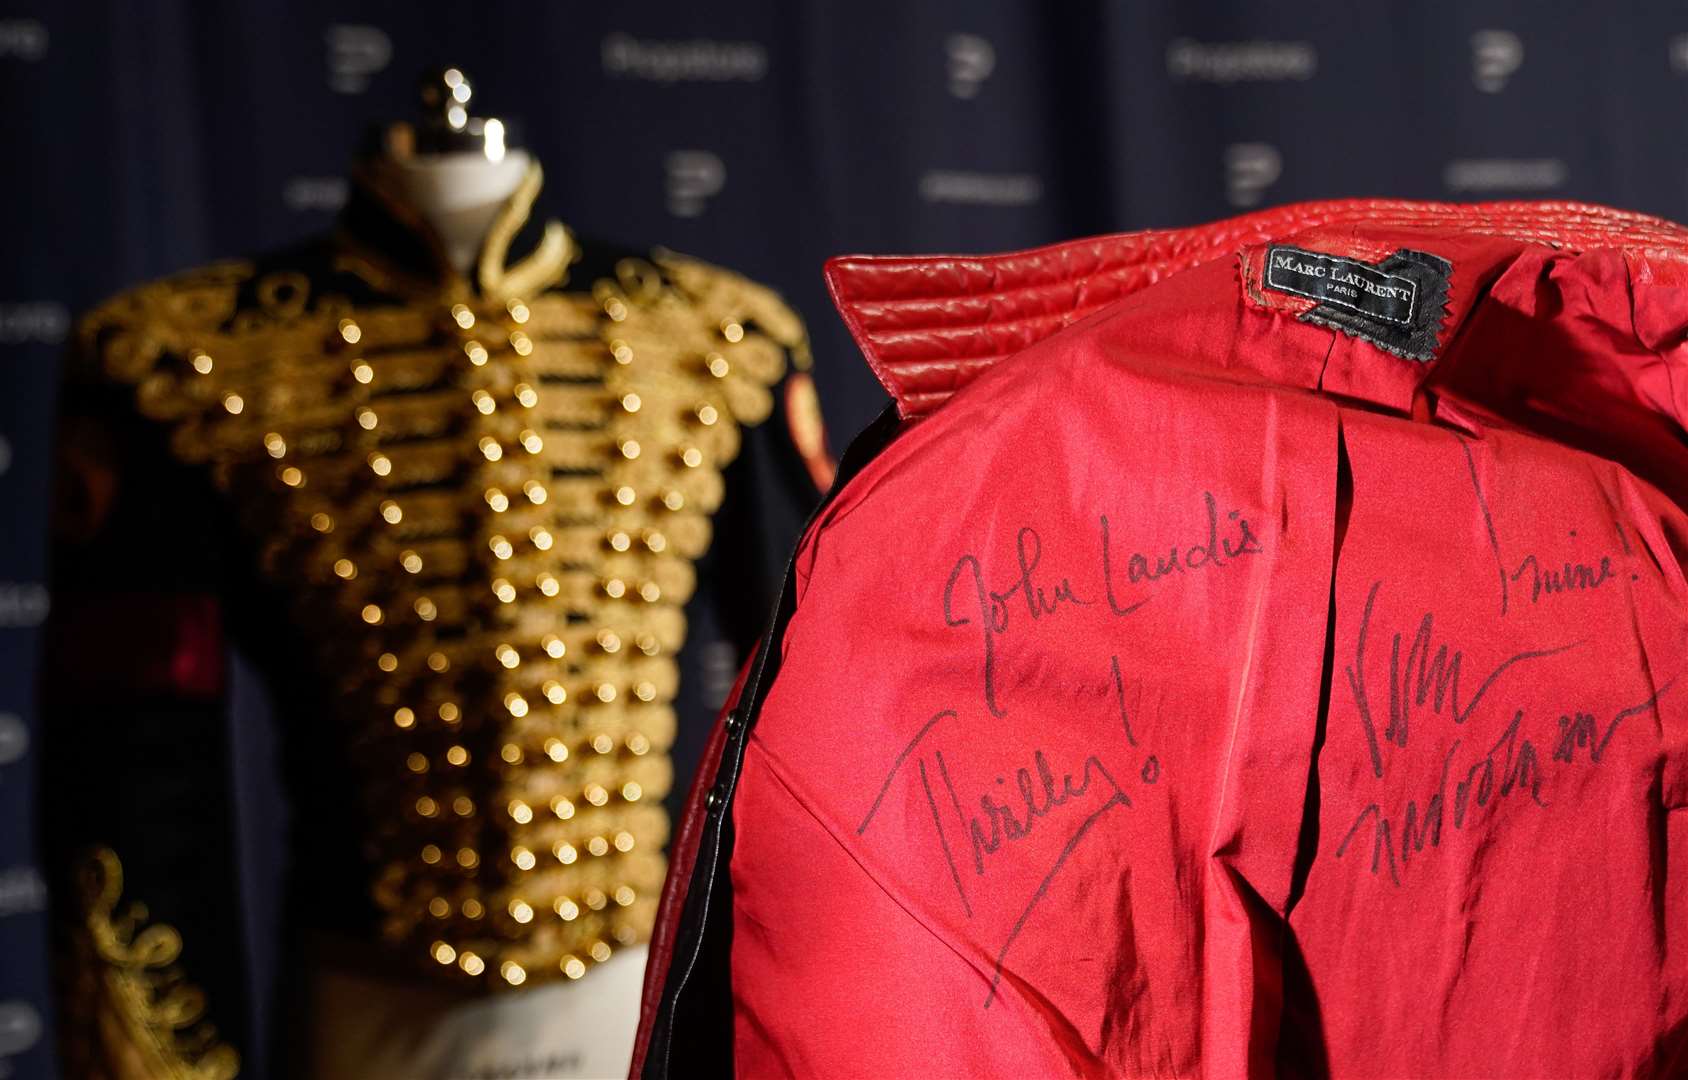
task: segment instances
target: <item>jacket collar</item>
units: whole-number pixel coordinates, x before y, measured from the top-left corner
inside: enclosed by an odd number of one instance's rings
[[[1688,293],[1688,229],[1661,219],[1595,205],[1521,202],[1466,205],[1390,200],[1344,200],[1288,205],[1206,225],[1084,238],[1032,250],[991,255],[845,256],[828,262],[826,281],[839,312],[875,374],[907,419],[926,415],[998,362],[1183,271],[1222,260],[1246,269],[1258,262],[1268,244],[1297,241],[1317,250],[1368,259],[1404,248],[1460,251],[1439,339],[1444,346],[1460,328],[1497,270],[1527,247],[1563,255],[1606,251],[1632,286],[1630,303],[1611,317],[1633,320],[1635,333],[1648,348],[1683,339],[1682,300]],[[1363,396],[1397,407],[1436,365],[1422,364]],[[1219,309],[1213,319],[1220,329],[1235,322],[1235,313]]]
[[[454,298],[477,295],[493,301],[536,293],[564,282],[576,248],[569,231],[555,219],[537,225],[531,214],[543,185],[543,170],[537,162],[531,164],[517,188],[506,201],[487,234],[473,270],[467,277],[449,263],[437,233],[405,195],[395,176],[395,167],[388,159],[378,156],[363,160],[353,168],[351,196],[338,221],[334,238],[351,258],[369,264],[402,295],[441,294]],[[512,260],[512,246],[526,252]]]

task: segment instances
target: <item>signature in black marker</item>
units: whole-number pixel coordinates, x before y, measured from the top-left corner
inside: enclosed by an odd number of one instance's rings
[[[1019,575],[1006,589],[997,591],[987,588],[979,559],[970,553],[960,557],[950,572],[943,594],[943,611],[946,627],[979,626],[983,641],[983,689],[986,704],[993,716],[1001,718],[1007,715],[997,702],[995,672],[997,639],[1007,633],[1017,598],[1024,602],[1027,617],[1035,621],[1055,615],[1066,605],[1087,606],[1094,602],[1079,596],[1066,576],[1044,587],[1033,576],[1042,559],[1042,541],[1034,528],[1024,527],[1016,534],[1016,550]],[[958,585],[964,587],[958,598]]]
[[[1076,587],[1070,576],[1040,571],[1045,547],[1036,527],[1019,528],[1015,540],[1016,575],[1001,589],[990,588],[980,557],[972,553],[961,554],[948,574],[941,597],[945,627],[970,629],[981,641],[981,679],[984,702],[993,716],[1004,719],[1008,713],[998,696],[999,645],[1013,626],[1049,619],[1070,608],[1096,605],[1095,590]],[[1121,574],[1118,569],[1111,522],[1105,514],[1100,517],[1100,591],[1111,616],[1128,617],[1148,603],[1149,595],[1126,595],[1131,589],[1140,593],[1171,576],[1189,575],[1211,568],[1225,568],[1231,561],[1262,553],[1262,546],[1248,519],[1237,509],[1224,515],[1228,534],[1221,536],[1218,502],[1210,492],[1203,492],[1206,524],[1205,540],[1192,544],[1172,544],[1165,554],[1126,553]]]
[[[1642,703],[1618,711],[1602,733],[1592,714],[1581,712],[1559,717],[1560,740],[1546,766],[1533,740],[1520,734],[1525,713],[1518,709],[1508,727],[1486,753],[1472,762],[1453,788],[1452,829],[1461,831],[1478,812],[1520,794],[1528,797],[1522,806],[1548,807],[1541,791],[1550,769],[1576,766],[1578,749],[1585,749],[1588,767],[1599,766],[1612,739],[1627,718],[1653,710],[1675,680],[1671,680]],[[1449,771],[1462,743],[1456,739],[1444,757],[1436,790],[1420,809],[1416,799],[1408,801],[1402,814],[1397,857],[1394,824],[1377,803],[1370,803],[1359,813],[1333,855],[1341,860],[1364,825],[1372,823],[1372,854],[1369,871],[1374,875],[1386,867],[1392,883],[1398,887],[1413,855],[1439,847],[1446,818]]]
[[[1580,592],[1592,592],[1617,576],[1613,569],[1610,556],[1602,555],[1598,563],[1593,566],[1566,558],[1560,565],[1543,567],[1534,553],[1525,556],[1511,576],[1511,580],[1516,583],[1528,573],[1530,585],[1529,598],[1532,604],[1538,603],[1543,596]]]
[[[1464,725],[1503,673],[1516,665],[1557,655],[1579,646],[1580,641],[1545,649],[1524,650],[1503,659],[1482,681],[1469,699],[1461,700],[1460,681],[1464,652],[1434,638],[1434,614],[1425,612],[1403,659],[1402,652],[1403,633],[1393,634],[1389,656],[1389,721],[1382,740],[1404,749],[1408,744],[1413,710],[1428,705],[1432,714],[1448,715],[1455,724]],[[1366,651],[1375,602],[1382,583],[1378,580],[1369,590],[1356,639],[1354,661],[1345,671],[1366,739],[1375,777],[1384,776],[1384,761],[1373,715],[1367,677]]]
[[[991,985],[984,1004],[988,1009],[996,996],[1006,955],[1086,832],[1111,809],[1135,805],[1097,753],[1088,753],[1076,769],[1057,772],[1043,748],[1033,748],[1029,764],[1013,770],[1011,785],[1007,774],[994,777],[995,786],[964,800],[955,780],[956,749],[935,746],[928,755],[921,747],[941,721],[959,719],[955,710],[946,709],[933,713],[898,754],[855,833],[866,836],[896,778],[910,757],[915,757],[920,790],[932,822],[934,836],[965,916],[973,918],[973,892],[988,892],[988,873],[992,858],[1011,846],[1045,834],[1055,820],[1070,820],[1077,810],[1087,811],[1024,906],[996,956]],[[1137,748],[1137,737],[1126,709],[1126,686],[1116,656],[1110,662],[1120,723],[1127,747]],[[1162,771],[1158,757],[1146,753],[1137,775],[1146,786],[1157,783]],[[935,775],[962,842],[954,845],[934,788]],[[972,874],[965,874],[955,855],[960,849],[970,856]],[[1102,796],[1099,804],[1092,795],[1093,789]]]

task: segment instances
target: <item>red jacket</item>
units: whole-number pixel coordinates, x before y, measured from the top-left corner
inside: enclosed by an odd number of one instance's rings
[[[796,552],[784,602],[720,732],[680,833],[652,958],[636,1073],[825,1076],[1666,1076],[1688,1069],[1688,517],[1688,229],[1588,205],[1348,203],[1300,205],[1192,230],[1130,234],[997,257],[843,258],[827,269],[838,305],[897,408],[859,440]]]

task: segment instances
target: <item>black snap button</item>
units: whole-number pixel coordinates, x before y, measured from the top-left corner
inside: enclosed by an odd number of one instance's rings
[[[723,786],[718,784],[710,789],[706,796],[705,804],[707,812],[714,812],[720,809],[725,797]]]
[[[726,730],[730,733],[735,733],[743,726],[743,712],[738,708],[734,708],[728,712],[725,718],[725,724]]]

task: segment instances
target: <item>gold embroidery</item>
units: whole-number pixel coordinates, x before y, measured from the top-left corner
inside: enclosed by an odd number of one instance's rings
[[[504,251],[538,189],[536,173],[486,247],[478,296],[447,280],[399,305],[357,307],[288,273],[259,277],[238,263],[140,288],[94,313],[81,332],[110,375],[135,386],[139,410],[170,427],[177,455],[206,465],[262,543],[262,566],[294,596],[351,732],[369,800],[367,839],[380,867],[370,890],[384,915],[384,935],[437,969],[506,986],[582,974],[617,948],[647,939],[664,870],[673,710],[686,603],[723,489],[721,470],[739,451],[739,426],[766,418],[789,350],[803,347],[803,325],[769,290],[672,252],[627,262],[587,294],[519,288],[560,279],[572,242],[549,230],[538,254],[505,270]],[[349,253],[339,265],[388,280],[371,253]],[[248,284],[258,306],[237,311],[236,294]]]
[[[476,266],[482,295],[493,300],[505,300],[517,296],[534,294],[559,282],[573,255],[573,240],[559,222],[546,222],[537,250],[512,267],[506,263],[510,243],[525,221],[542,185],[542,174],[539,164],[533,163],[489,231]]]
[[[182,949],[181,935],[165,923],[148,925],[145,906],[133,901],[120,911],[124,873],[116,853],[102,847],[90,853],[80,870],[81,920],[74,937],[75,959],[68,974],[73,984],[64,1001],[67,1063],[80,1074],[123,1080],[232,1080],[239,1072],[239,1058],[235,1051],[218,1040],[214,1029],[203,1021],[206,1000],[200,990],[186,981],[177,965]]]

